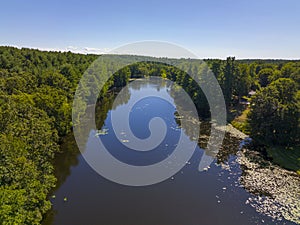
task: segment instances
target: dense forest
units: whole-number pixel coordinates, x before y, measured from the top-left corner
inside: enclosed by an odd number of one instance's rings
[[[19,49],[11,47],[0,47],[0,202],[0,224],[40,224],[44,214],[51,206],[47,198],[50,191],[56,184],[56,179],[53,172],[53,159],[59,152],[59,146],[66,135],[72,131],[72,121],[71,114],[74,94],[82,74],[88,70],[94,70],[90,65],[99,57],[95,55],[85,55],[68,52],[48,52],[30,49]],[[132,58],[142,62],[131,64],[117,71],[105,84],[100,94],[89,90],[82,94],[82,98],[87,98],[92,95],[101,100],[109,90],[126,85],[131,79],[152,76],[157,76],[171,80],[182,86],[191,97],[203,119],[209,118],[210,114],[208,103],[204,94],[197,84],[185,71],[189,74],[201,74],[208,71],[206,65],[210,68],[222,88],[227,108],[228,121],[251,136],[255,145],[264,147],[271,158],[279,151],[294,155],[300,155],[299,145],[300,69],[300,61],[274,60],[237,60],[233,57],[229,57],[225,60],[209,59],[202,61],[194,59],[165,59],[163,63],[159,63],[157,59],[152,57],[104,55],[102,59],[94,68],[108,75],[121,65],[130,62]],[[87,82],[96,86],[99,77],[90,75]],[[286,168],[297,170],[297,166],[290,167],[283,164]]]

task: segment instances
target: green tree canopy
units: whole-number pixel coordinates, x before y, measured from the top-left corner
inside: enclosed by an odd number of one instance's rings
[[[275,145],[277,144],[282,145],[292,145],[299,141],[299,99],[296,98],[299,94],[296,82],[289,78],[280,78],[261,90],[253,97],[250,111],[248,117],[251,130],[251,134],[254,139],[261,143]]]

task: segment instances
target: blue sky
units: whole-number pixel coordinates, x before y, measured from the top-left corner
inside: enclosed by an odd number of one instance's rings
[[[131,0],[117,1],[111,0],[107,1],[97,0],[53,0],[49,1],[33,0],[10,0],[0,2],[0,45],[10,45],[22,47],[32,47],[44,49],[68,49],[78,51],[83,49],[105,51],[132,42],[147,40],[154,40],[167,41],[187,48],[202,58],[212,57],[223,58],[230,55],[240,58],[300,58],[300,0],[294,0],[193,0],[175,1],[164,0]]]

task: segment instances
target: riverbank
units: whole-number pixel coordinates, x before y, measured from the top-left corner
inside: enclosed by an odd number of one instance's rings
[[[231,124],[227,124],[226,128],[226,132],[227,132],[233,137],[240,139],[244,139],[249,137],[250,136],[246,134],[236,128]]]
[[[236,116],[231,122],[232,126],[239,130],[243,132],[244,133],[249,134],[249,129],[247,121],[247,115],[250,109],[248,108],[247,108],[243,110],[240,115]]]
[[[257,212],[265,214],[276,220],[280,220],[285,219],[296,223],[300,223],[300,177],[296,172],[287,170],[275,164],[271,161],[266,160],[260,152],[249,149],[244,147],[236,153],[237,157],[235,161],[238,163],[242,171],[242,173],[239,180],[241,185],[249,192],[253,194],[245,203],[250,205],[255,208]],[[243,140],[249,136],[235,128],[230,123],[226,127],[226,132],[231,136]]]
[[[258,212],[266,214],[275,219],[280,220],[283,218],[292,221],[296,223],[300,223],[300,178],[295,171],[289,171],[278,166],[269,161],[265,160],[259,152],[247,149],[243,149],[237,153],[237,160],[243,172],[240,178],[240,182],[244,187],[247,190],[251,193],[255,194],[255,197],[249,198],[246,202],[246,204],[251,204]]]
[[[273,162],[274,163],[285,169],[291,170],[297,172],[300,176],[300,147],[298,146],[293,147],[275,146],[266,146],[265,149],[265,153]],[[232,126],[242,132],[248,134],[250,134],[249,128],[249,124],[247,122],[247,115],[250,109],[248,108],[247,108],[242,111],[240,111],[240,114],[235,116],[231,123]]]

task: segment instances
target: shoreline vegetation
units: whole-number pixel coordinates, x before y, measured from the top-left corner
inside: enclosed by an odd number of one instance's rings
[[[291,147],[279,146],[274,146],[270,145],[272,146],[260,146],[261,151],[266,157],[267,155],[268,160],[273,162],[275,164],[287,170],[288,170],[296,172],[300,177],[300,146]],[[249,132],[249,125],[247,122],[247,115],[249,112],[249,108],[246,108],[240,115],[235,117],[231,122],[230,124],[235,128],[246,135],[247,137],[250,133]]]
[[[201,117],[209,119],[210,113],[208,103],[204,94],[195,81],[185,73],[200,75],[211,70],[221,86],[228,111],[229,122],[233,125],[228,125],[228,132],[240,139],[246,138],[245,134],[238,132],[233,126],[250,135],[258,149],[257,153],[264,161],[258,160],[255,166],[251,166],[253,162],[241,159],[240,162],[248,168],[252,168],[249,173],[256,177],[260,174],[270,175],[259,169],[262,164],[269,163],[272,171],[280,171],[280,180],[286,174],[293,174],[296,184],[299,178],[299,154],[300,60],[237,60],[233,57],[229,57],[225,60],[209,59],[202,61],[194,59],[166,59],[166,64],[155,62],[157,58],[142,56],[130,56],[108,55],[103,56],[101,61],[91,67],[89,66],[99,57],[95,55],[85,55],[68,52],[50,52],[24,48],[0,47],[0,152],[1,156],[0,189],[0,224],[40,224],[45,213],[49,210],[51,206],[47,196],[56,183],[52,162],[55,155],[59,154],[59,146],[63,138],[72,131],[71,115],[73,96],[82,75],[87,69],[90,74],[87,84],[96,85],[102,80],[101,76],[105,77],[121,65],[125,64],[133,58],[140,62],[125,67],[117,71],[105,84],[100,94],[89,90],[82,94],[82,109],[85,110],[90,102],[84,103],[88,96],[95,96],[100,99],[104,97],[106,93],[114,88],[124,87],[130,80],[154,76],[165,78],[175,82],[184,88],[194,102]],[[254,187],[266,179],[251,178],[243,180],[245,187]],[[281,169],[270,162],[271,156],[274,162],[290,170],[298,171],[298,173]],[[273,186],[279,190],[280,186]],[[263,153],[268,153],[266,158]]]

